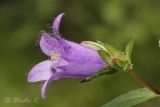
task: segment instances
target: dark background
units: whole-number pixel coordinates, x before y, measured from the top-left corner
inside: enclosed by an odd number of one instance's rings
[[[158,46],[158,39],[160,39],[160,0],[1,0],[0,3],[0,106],[3,107],[45,107],[99,107],[113,98],[131,90],[142,87],[126,73],[120,73],[111,77],[103,77],[86,84],[80,84],[81,79],[74,79],[64,78],[58,81],[53,82],[49,87],[47,91],[47,100],[41,100],[40,91],[41,83],[37,83],[33,84],[27,83],[27,75],[32,66],[48,58],[40,50],[38,43],[41,31],[51,31],[51,26],[52,22],[57,15],[62,12],[66,13],[62,20],[60,30],[63,37],[72,41],[79,42],[87,40],[95,41],[99,40],[110,44],[121,50],[123,49],[127,42],[135,36],[137,37],[132,57],[133,59],[134,66],[138,73],[146,80],[160,89],[160,49]],[[160,100],[157,99],[141,104],[135,107],[160,107]],[[32,102],[24,102],[27,97]],[[37,104],[34,99],[38,100]]]

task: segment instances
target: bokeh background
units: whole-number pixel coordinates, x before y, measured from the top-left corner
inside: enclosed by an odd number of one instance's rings
[[[96,41],[98,40],[109,43],[117,48],[122,50],[128,41],[132,39],[135,35],[137,38],[133,53],[133,60],[134,66],[138,73],[148,81],[160,89],[160,49],[158,46],[158,39],[160,39],[160,0],[1,0],[0,3],[0,107],[36,107],[34,106],[42,107],[99,107],[113,98],[131,90],[142,87],[126,73],[119,73],[113,76],[99,78],[91,82],[84,84],[80,84],[81,79],[76,79],[64,78],[51,84],[47,91],[47,100],[41,100],[40,93],[40,88],[42,83],[37,83],[33,84],[27,83],[27,75],[29,71],[35,64],[48,58],[40,50],[38,43],[41,31],[51,31],[51,26],[52,22],[57,15],[62,12],[66,13],[62,20],[60,30],[64,38],[68,39],[72,41],[79,42],[86,40]],[[160,100],[157,99],[134,106],[137,107],[160,107]],[[27,97],[31,102],[25,102]]]

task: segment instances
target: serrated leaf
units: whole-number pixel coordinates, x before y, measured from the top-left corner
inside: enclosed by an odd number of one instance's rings
[[[146,88],[140,88],[142,89],[137,89],[129,92],[118,97],[117,97],[108,103],[102,106],[103,107],[130,107],[140,103],[144,102],[153,98],[158,97],[158,95],[157,95],[153,92]]]
[[[81,44],[92,49],[97,50],[106,50],[104,46],[98,43],[90,41],[83,41]]]
[[[131,63],[131,55],[133,47],[135,40],[135,38],[133,38],[127,45],[125,50],[126,54],[126,56],[127,56],[130,63]]]

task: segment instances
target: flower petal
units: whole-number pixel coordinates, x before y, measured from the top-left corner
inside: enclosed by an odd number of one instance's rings
[[[49,85],[53,80],[57,80],[61,77],[62,71],[63,70],[58,69],[61,70],[51,76],[47,81],[46,80],[41,89],[41,95],[44,100],[46,96],[46,91]]]
[[[62,16],[65,14],[63,13],[62,13],[58,15],[54,21],[52,26],[54,35],[59,39],[62,39],[60,33],[59,32],[59,28]]]
[[[59,61],[57,63],[57,67],[60,67],[65,66],[69,64],[70,63],[62,58],[60,58],[56,61]]]
[[[44,80],[48,80],[52,75],[51,67],[52,65],[52,61],[51,60],[48,60],[44,61],[34,66],[31,70],[28,75],[28,82],[35,82]]]
[[[44,33],[43,31],[42,36],[40,40],[40,47],[41,49],[46,55],[51,56],[56,53],[60,53],[61,46],[60,45],[59,41],[56,39],[50,36],[45,32]]]
[[[45,81],[45,82],[42,87],[41,90],[41,95],[43,99],[45,99],[46,93],[47,88],[48,86],[51,82],[50,78],[49,80]]]
[[[86,77],[94,74],[98,71],[106,67],[107,65],[108,64],[104,61],[103,60],[100,56],[97,51],[84,46],[80,44],[75,43],[70,41],[66,41],[70,46],[69,50],[68,48],[66,54],[62,57],[69,62],[69,65],[63,67],[63,70],[65,70],[65,76],[70,77]]]

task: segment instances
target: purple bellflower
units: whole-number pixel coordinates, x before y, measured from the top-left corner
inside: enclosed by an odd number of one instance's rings
[[[51,58],[49,59],[44,61],[34,66],[31,70],[28,75],[28,82],[32,82],[45,81],[41,89],[41,94],[42,98],[45,98],[46,89],[53,80],[57,80],[63,77],[80,78],[85,78],[89,76],[94,74],[107,66],[107,63],[103,61],[101,57],[99,55],[96,50],[89,48],[81,44],[76,43],[66,40],[63,38],[61,36],[59,32],[59,28],[62,16],[65,14],[63,13],[62,13],[56,17],[53,23],[53,26],[52,26],[54,37],[51,37],[48,33],[44,32],[43,32],[39,43],[40,45],[41,50],[48,56]]]

